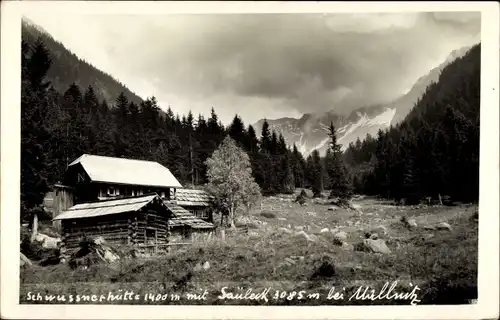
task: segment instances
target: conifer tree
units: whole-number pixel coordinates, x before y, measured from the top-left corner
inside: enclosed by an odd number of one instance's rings
[[[311,172],[313,197],[320,197],[324,189],[324,170],[320,156],[319,151],[315,149],[311,154]]]
[[[329,145],[329,151],[325,160],[325,165],[331,191],[330,192],[330,198],[346,198],[350,196],[351,192],[351,187],[349,182],[347,169],[343,161],[341,147],[337,142],[335,126],[331,122],[329,129],[330,144]]]

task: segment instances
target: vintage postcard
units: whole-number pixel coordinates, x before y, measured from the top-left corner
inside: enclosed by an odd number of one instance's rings
[[[498,318],[498,175],[499,5],[495,3],[401,3],[211,2],[27,1],[2,3],[2,189],[1,311],[4,318],[144,318],[317,319],[334,318],[455,319]]]

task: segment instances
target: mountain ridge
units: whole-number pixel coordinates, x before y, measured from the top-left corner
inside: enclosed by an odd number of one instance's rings
[[[328,144],[328,128],[331,121],[337,130],[337,140],[342,146],[342,150],[346,149],[350,142],[354,142],[358,139],[363,140],[368,134],[375,136],[379,130],[383,130],[398,124],[406,117],[430,84],[438,81],[441,72],[445,67],[456,59],[466,54],[472,46],[466,46],[453,50],[441,64],[430,70],[419,78],[407,93],[386,104],[379,104],[357,108],[347,115],[340,115],[331,110],[320,113],[306,113],[298,119],[289,117],[270,120],[267,120],[271,129],[281,133],[289,146],[296,145],[298,150],[305,156],[309,155],[312,151],[317,149],[321,155],[325,155]],[[265,118],[253,124],[256,131],[259,136]]]

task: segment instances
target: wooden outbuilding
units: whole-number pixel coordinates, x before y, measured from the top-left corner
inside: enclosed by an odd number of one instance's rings
[[[158,194],[154,193],[133,197],[107,200],[78,204],[61,213],[54,220],[61,222],[62,236],[62,246],[69,251],[78,248],[80,241],[86,237],[91,238],[102,237],[105,241],[118,246],[128,246],[140,253],[154,254],[168,251],[169,245],[182,244],[188,244],[194,241],[210,238],[215,226],[194,216],[186,210],[172,203],[165,202]]]
[[[214,201],[214,197],[204,190],[200,189],[187,189],[181,188],[177,189],[176,196],[177,205],[181,206],[199,218],[209,222],[213,223]]]

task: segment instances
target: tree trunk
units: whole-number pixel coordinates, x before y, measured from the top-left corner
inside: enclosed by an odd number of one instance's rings
[[[37,213],[34,213],[33,216],[32,227],[31,242],[34,242],[35,239],[37,234],[38,228],[38,217]]]
[[[234,219],[234,206],[235,205],[231,204],[229,215],[229,222],[228,220],[230,228],[235,228]]]
[[[226,227],[224,225],[224,212],[221,211],[220,213],[221,215],[221,219],[220,224],[221,228],[222,228]]]
[[[440,193],[438,193],[438,197],[439,203],[441,206],[443,205],[442,200]]]

